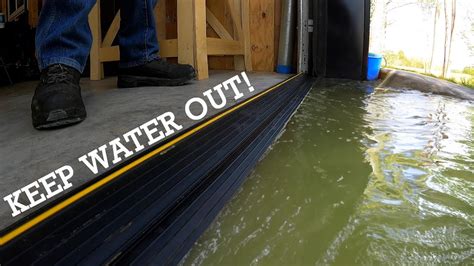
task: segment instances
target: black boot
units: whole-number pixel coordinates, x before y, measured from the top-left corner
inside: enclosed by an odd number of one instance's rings
[[[119,69],[118,82],[118,87],[123,88],[143,86],[175,86],[182,85],[195,78],[195,71],[193,67],[189,65],[177,64],[172,64],[167,62],[162,59],[157,59],[144,65],[133,67]]]
[[[79,85],[80,75],[79,71],[67,66],[58,64],[50,66],[42,71],[39,83],[37,87],[31,104],[33,125],[37,129],[48,129],[60,127],[78,123],[82,121],[86,118],[86,112],[81,95],[81,89]]]

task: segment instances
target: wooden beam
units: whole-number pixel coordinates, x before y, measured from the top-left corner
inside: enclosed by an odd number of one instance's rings
[[[25,8],[26,6],[24,3],[23,5],[10,14],[7,15],[7,20],[8,22],[17,21],[20,15],[21,15],[25,12]],[[6,9],[8,10],[8,8]],[[8,11],[6,12],[8,13]]]
[[[208,24],[212,27],[219,37],[226,40],[233,40],[233,38],[232,36],[217,18],[212,12],[209,8],[206,8],[206,17]]]
[[[247,71],[251,71],[253,70],[252,66],[251,47],[250,23],[250,6],[249,1],[251,0],[241,0],[242,20],[243,44],[244,54],[245,70]]]
[[[194,5],[190,5],[190,0],[177,0],[177,13],[178,41],[178,62],[182,64],[187,64],[194,65],[195,58],[194,57]]]
[[[217,38],[207,38],[207,45],[208,55],[243,55],[243,50],[240,42],[239,41],[231,40],[225,40]]]
[[[206,20],[206,0],[194,0],[194,28],[195,38],[194,42],[195,46],[194,48],[195,60],[195,67],[197,74],[197,79],[200,80],[209,78],[208,69],[208,50],[207,43]]]
[[[107,47],[111,46],[117,35],[120,27],[120,9],[115,16],[106,34],[102,43],[103,48],[104,47]]]
[[[117,46],[102,47],[100,48],[99,55],[99,61],[103,63],[104,62],[109,62],[118,61],[120,58],[120,53],[119,46],[115,45]],[[169,40],[165,40],[160,43],[160,52],[162,57],[177,57],[178,55],[178,43],[177,39],[171,39]]]
[[[120,60],[120,51],[119,46],[115,45],[117,46],[102,47],[100,48],[99,55],[99,59],[101,63],[106,62],[111,62]]]
[[[230,0],[229,4],[230,6],[230,10],[234,25],[234,34],[236,35],[235,39],[239,41],[242,48],[243,46],[244,48],[244,39],[242,27],[242,11],[241,0]],[[235,70],[241,71],[245,70],[245,63],[244,56],[242,55],[236,55],[238,56],[234,56],[234,66]]]
[[[104,75],[103,69],[103,65],[100,61],[100,51],[102,42],[100,22],[100,0],[97,0],[89,15],[89,22],[93,38],[90,54],[90,80],[99,80],[103,79]]]
[[[167,39],[169,40],[164,40],[160,42],[160,56],[165,58],[172,57],[178,57],[178,40],[176,39]]]
[[[28,1],[28,21],[31,28],[33,28],[37,27],[39,16],[39,5],[38,1]]]
[[[165,40],[166,40],[166,19],[167,21],[166,14],[166,0],[159,0],[157,5],[155,7],[155,17],[157,33],[157,37],[160,43],[161,42]]]
[[[241,40],[243,36],[242,31],[241,15],[240,8],[239,0],[228,0],[228,4],[230,13],[233,21],[234,28],[236,35],[236,40]]]

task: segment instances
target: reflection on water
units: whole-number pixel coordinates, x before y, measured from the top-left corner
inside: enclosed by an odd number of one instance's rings
[[[399,93],[394,92],[372,94],[367,100],[367,112],[365,119],[374,132],[368,136],[373,142],[367,151],[367,157],[373,170],[363,198],[355,214],[361,221],[354,235],[348,241],[365,241],[364,257],[359,257],[360,262],[382,261],[387,260],[398,264],[406,262],[415,263],[446,263],[467,262],[474,254],[473,208],[474,202],[474,105],[466,102],[414,92]]]
[[[287,127],[286,131],[243,186],[182,262],[185,265],[274,265],[367,264],[393,264],[474,263],[474,104],[444,97],[414,92],[377,91],[372,93],[369,85],[356,82],[328,80],[317,83]]]

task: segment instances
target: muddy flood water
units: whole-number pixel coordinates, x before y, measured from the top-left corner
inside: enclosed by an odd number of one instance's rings
[[[326,80],[317,82],[278,140],[233,198],[181,263],[187,265],[362,265],[443,264],[474,264],[474,104],[465,101],[413,91],[390,91],[374,90],[373,85],[350,81]]]

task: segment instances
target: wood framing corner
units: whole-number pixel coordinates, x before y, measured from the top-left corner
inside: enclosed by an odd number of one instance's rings
[[[203,0],[176,0],[177,32],[177,39],[167,39],[166,28],[167,18],[166,9],[166,1],[161,1],[155,9],[158,39],[160,43],[160,56],[165,58],[172,57],[178,57],[178,63],[194,65],[199,80],[208,78],[209,61],[208,56],[234,56],[235,70],[252,70],[250,19],[250,0],[226,0],[222,2],[215,2]],[[119,46],[112,46],[118,33],[120,25],[120,12],[116,14],[103,39],[101,29],[100,0],[98,0],[89,15],[89,21],[93,37],[93,42],[90,54],[91,80],[99,80],[103,78],[103,62],[118,61],[120,57]],[[234,31],[232,35],[218,18],[206,5],[206,2],[227,6],[231,16]],[[208,37],[207,30],[207,24],[215,31],[218,37]]]

